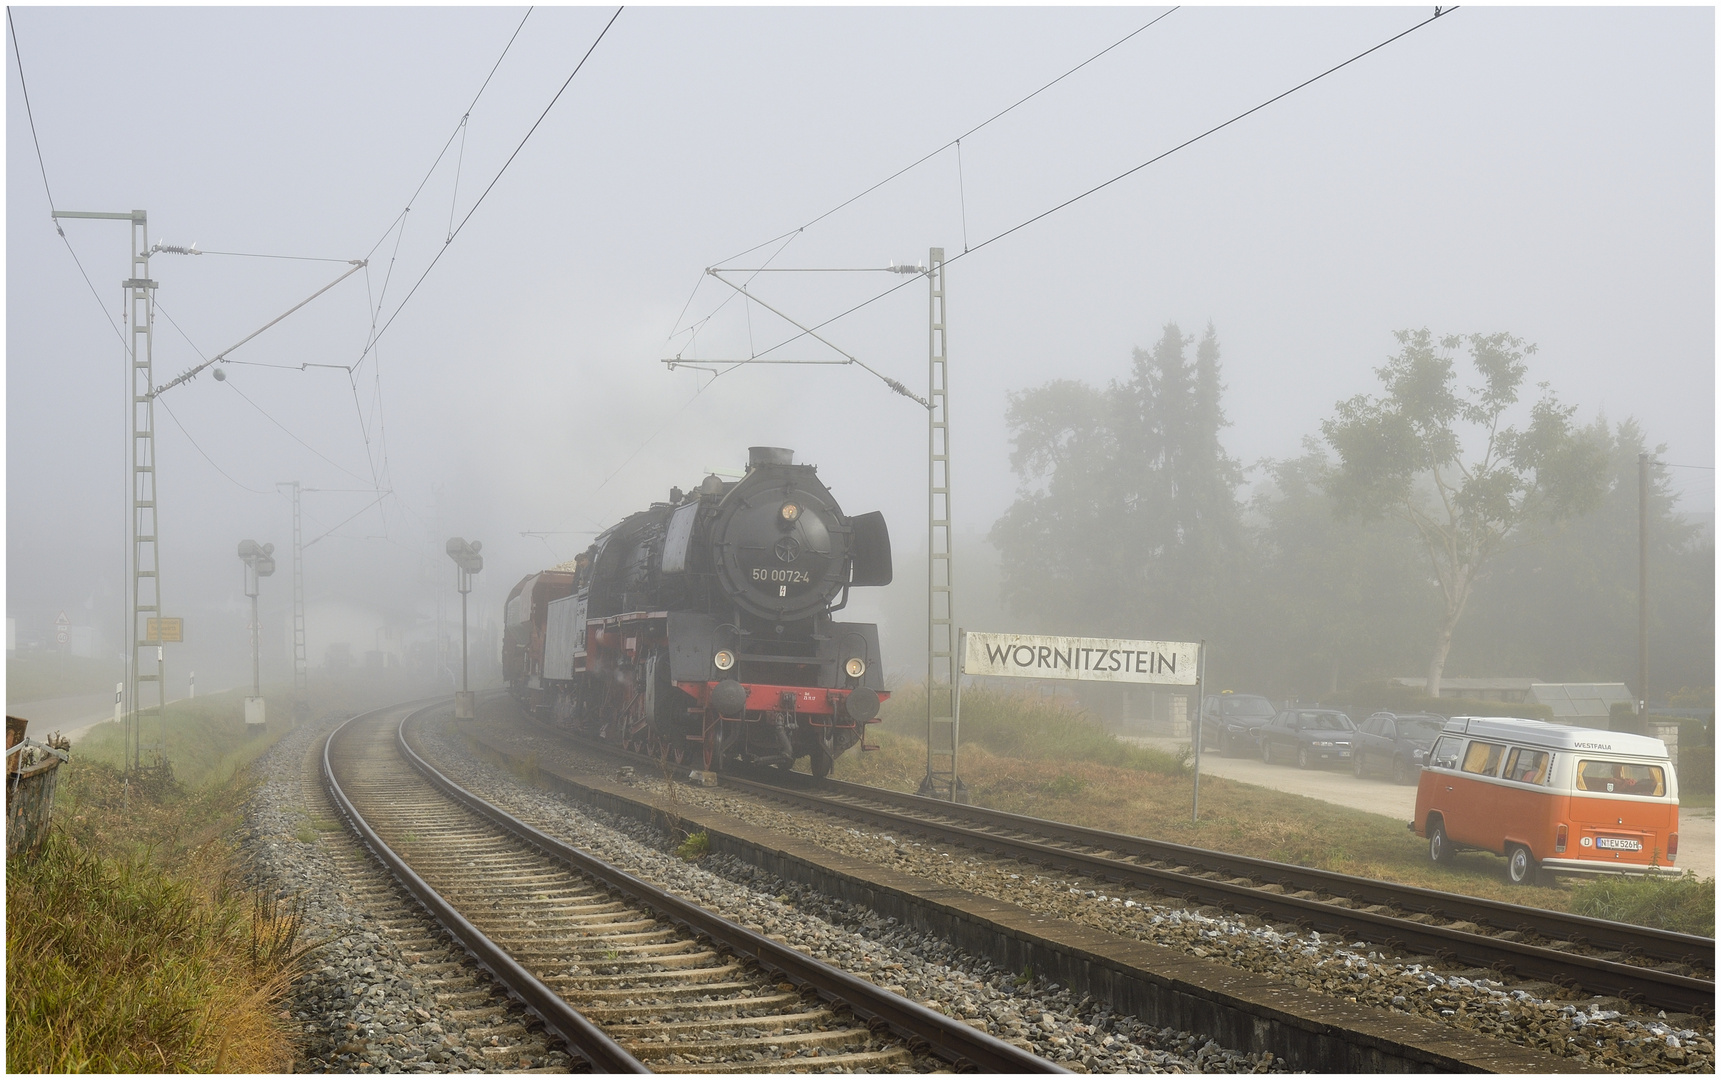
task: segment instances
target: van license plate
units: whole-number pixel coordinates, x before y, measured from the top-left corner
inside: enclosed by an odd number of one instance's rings
[[[1641,844],[1640,840],[1614,837],[1597,837],[1596,846],[1601,849],[1606,849],[1632,851],[1641,851]]]

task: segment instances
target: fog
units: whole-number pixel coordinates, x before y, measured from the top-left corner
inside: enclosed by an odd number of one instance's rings
[[[379,647],[325,620],[458,612],[447,536],[481,539],[487,564],[471,597],[473,624],[492,623],[519,577],[572,556],[599,530],[713,470],[741,471],[749,445],[784,446],[814,464],[849,512],[884,511],[897,548],[897,582],[854,602],[855,617],[883,619],[887,667],[912,675],[925,647],[926,411],[856,366],[728,365],[795,337],[794,327],[703,273],[707,267],[870,268],[866,273],[760,273],[748,289],[874,369],[926,393],[927,285],[879,268],[947,254],[957,621],[974,629],[1037,630],[998,599],[997,556],[983,538],[1017,496],[1004,415],[1009,395],[1063,377],[1105,387],[1171,322],[1221,341],[1227,452],[1245,465],[1296,456],[1341,399],[1370,391],[1400,329],[1514,334],[1538,345],[1528,382],[1548,381],[1583,422],[1635,418],[1668,463],[1714,466],[1714,29],[1711,9],[1463,8],[1033,224],[979,245],[1422,22],[1431,9],[1180,9],[941,153],[826,218],[821,216],[1119,41],[1166,9],[627,8],[546,112],[615,9],[436,9],[18,8],[7,64],[7,611],[21,639],[51,644],[57,614],[94,631],[90,650],[119,664],[127,530],[122,279],[130,275],[124,222],[50,220],[48,187],[59,210],[148,211],[149,240],[206,252],[154,255],[156,384],[238,342],[366,258],[369,265],[231,354],[230,363],[162,394],[157,414],[163,606],[186,619],[186,642],[169,653],[170,689],[191,669],[207,687],[249,678],[239,540],[274,542],[279,569],[261,590],[265,682],[289,677],[291,502],[275,485],[302,483],[311,667],[344,635],[358,653]],[[1713,514],[1713,471],[1673,470],[1685,513]],[[803,336],[767,354],[786,361],[842,358]]]

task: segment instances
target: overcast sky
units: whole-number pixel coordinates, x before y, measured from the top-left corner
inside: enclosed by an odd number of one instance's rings
[[[584,547],[585,535],[520,536],[599,529],[715,468],[739,470],[749,444],[785,445],[816,464],[850,513],[883,509],[902,552],[925,543],[926,413],[856,367],[749,366],[717,378],[660,361],[741,359],[792,336],[788,324],[702,274],[707,266],[872,269],[972,247],[1422,22],[1432,8],[1180,9],[945,152],[777,246],[768,245],[968,130],[1162,14],[1166,8],[627,9],[522,145],[615,9],[534,9],[517,9],[19,8],[12,12],[46,177],[59,209],[149,212],[149,239],[211,253],[157,256],[156,383],[230,346],[366,258],[370,264],[234,354],[225,385],[206,375],[164,394],[157,414],[167,607],[239,605],[238,539],[290,540],[282,479],[307,484],[306,514],[311,588],[450,586],[445,536],[481,537],[490,560],[475,599],[488,610],[520,576]],[[1224,129],[948,266],[955,512],[960,533],[982,535],[1014,497],[1003,416],[1008,394],[1057,378],[1116,379],[1169,320],[1196,334],[1211,320],[1223,345],[1229,451],[1246,463],[1294,454],[1340,399],[1368,389],[1399,328],[1515,333],[1541,346],[1530,369],[1589,419],[1637,417],[1673,463],[1714,464],[1714,23],[1711,9],[1462,8]],[[8,612],[26,623],[84,607],[116,624],[125,533],[120,280],[129,274],[124,223],[67,221],[64,233],[96,293],[53,228],[14,55],[7,51]],[[810,326],[906,280],[906,286],[820,332],[880,372],[926,392],[926,284],[876,272],[759,275],[756,296]],[[1713,472],[1677,470],[1692,510],[1713,510]],[[806,338],[769,354],[798,361],[840,358]]]

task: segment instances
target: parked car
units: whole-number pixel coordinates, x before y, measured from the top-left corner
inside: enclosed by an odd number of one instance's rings
[[[1216,746],[1222,755],[1231,756],[1249,753],[1256,747],[1256,731],[1273,719],[1277,711],[1268,699],[1260,695],[1225,692],[1205,698],[1200,725],[1203,746]]]
[[[1414,784],[1428,752],[1446,722],[1446,717],[1428,713],[1398,714],[1382,711],[1373,714],[1361,724],[1353,744],[1352,762],[1354,774],[1361,779],[1369,770],[1386,772],[1398,784]]]
[[[1458,849],[1484,850],[1505,856],[1508,881],[1531,885],[1546,875],[1631,874],[1678,877],[1678,779],[1664,742],[1650,737],[1515,718],[1454,718],[1448,721],[1420,773],[1415,815],[1409,828],[1428,841],[1429,858],[1436,863],[1449,863]]]
[[[1335,710],[1299,708],[1282,711],[1269,723],[1259,728],[1258,737],[1262,759],[1269,763],[1294,760],[1299,767],[1307,768],[1350,760],[1356,729],[1347,714]]]

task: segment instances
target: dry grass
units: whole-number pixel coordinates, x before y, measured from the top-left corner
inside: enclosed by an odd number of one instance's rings
[[[1123,743],[1082,709],[1029,692],[1004,690],[988,687],[965,688],[961,702],[961,739],[963,747],[978,747],[1011,758],[1111,764],[1146,772],[1179,775],[1188,771],[1188,756]],[[924,684],[910,684],[894,692],[881,711],[879,731],[924,737],[926,704]]]
[[[32,860],[10,860],[7,870],[7,1068],[11,1072],[284,1071],[293,1066],[292,1046],[275,1011],[301,957],[298,912],[263,895],[238,890],[233,834],[250,787],[242,776],[190,790],[163,773],[124,788],[116,768],[75,756],[58,791],[54,828],[44,849]],[[204,761],[228,754],[228,748],[212,744]]]

